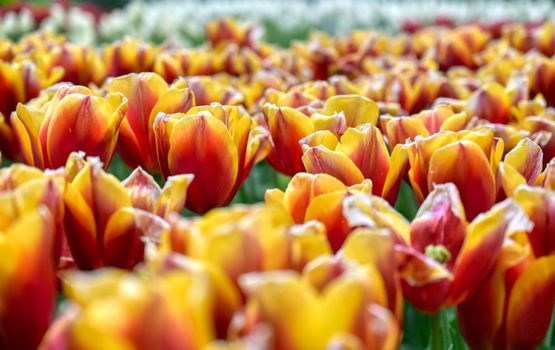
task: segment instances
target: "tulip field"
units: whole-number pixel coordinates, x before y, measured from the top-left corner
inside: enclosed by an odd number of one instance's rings
[[[545,5],[544,18],[520,18],[508,8],[504,19],[438,16],[430,20],[400,19],[403,1],[376,16],[370,6],[353,19],[353,27],[342,25],[323,0],[314,11],[323,15],[321,20],[282,28],[270,9],[256,8],[267,17],[249,18],[246,7],[226,16],[208,15],[209,2],[198,2],[198,16],[179,8],[180,2],[138,5],[74,20],[64,14],[93,10],[52,8],[44,16],[29,10],[0,15],[0,350],[363,350],[555,350],[555,21],[549,20],[550,7]],[[168,13],[167,21],[181,28],[172,32],[161,15],[150,28],[149,5],[154,13]]]

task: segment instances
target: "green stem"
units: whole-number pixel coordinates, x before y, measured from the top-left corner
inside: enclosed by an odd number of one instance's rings
[[[442,350],[441,343],[441,316],[440,312],[429,315],[430,325],[430,350]]]
[[[546,348],[547,349],[551,349],[555,347],[555,308],[551,319],[551,325],[546,336],[545,342]]]

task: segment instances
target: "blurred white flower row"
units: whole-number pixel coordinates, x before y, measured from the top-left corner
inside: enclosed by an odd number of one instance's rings
[[[279,0],[201,0],[175,1],[133,2],[124,8],[103,15],[99,22],[95,23],[93,16],[78,8],[65,9],[56,5],[51,8],[49,16],[38,26],[29,12],[9,13],[0,20],[0,34],[12,39],[37,29],[47,29],[54,32],[67,34],[71,41],[88,45],[114,41],[126,36],[131,36],[154,42],[174,41],[182,45],[195,45],[202,41],[204,24],[212,19],[231,16],[258,23],[263,27],[268,41],[283,44],[293,39],[303,38],[310,30],[321,30],[333,34],[346,33],[358,28],[376,28],[387,32],[398,31],[403,23],[408,20],[430,23],[438,16],[446,15],[458,22],[480,19],[491,21],[498,19],[529,21],[555,18],[555,9],[551,1],[472,1],[468,2],[419,0],[415,1],[379,1],[365,2],[358,0],[307,0],[301,1]]]

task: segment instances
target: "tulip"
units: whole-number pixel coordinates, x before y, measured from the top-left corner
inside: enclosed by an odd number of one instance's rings
[[[22,102],[26,102],[39,95],[41,89],[48,87],[60,79],[62,72],[60,69],[55,69],[50,73],[45,72],[30,61],[26,61],[14,63],[2,62],[0,64],[0,95],[3,97],[0,100],[0,151],[6,157],[10,159],[16,159],[19,155],[19,151],[15,134],[12,126],[10,123],[10,115],[15,110],[18,103]]]
[[[241,276],[240,284],[247,297],[247,302],[243,332],[249,333],[256,329],[256,325],[265,324],[273,331],[273,343],[268,344],[268,348],[283,349],[294,349],[307,348],[314,349],[349,348],[397,349],[399,340],[399,326],[393,314],[385,306],[385,292],[379,274],[371,264],[363,267],[329,257],[325,257],[314,261],[306,267],[301,276],[289,271],[258,273],[252,273]]]
[[[465,26],[442,34],[439,38],[437,49],[437,61],[440,65],[441,69],[445,71],[454,66],[463,66],[474,69],[475,65],[473,61],[473,54],[481,50],[486,44],[489,39],[489,35],[476,26]]]
[[[172,228],[167,239],[167,245],[170,249],[194,258],[212,263],[221,268],[232,281],[237,281],[240,275],[248,272],[277,270],[295,268],[302,268],[309,259],[322,255],[331,253],[325,237],[325,230],[323,226],[315,222],[311,222],[304,225],[294,226],[286,212],[277,206],[268,206],[258,205],[253,207],[242,206],[214,209],[201,218],[195,219],[181,223],[175,219],[171,220]]]
[[[394,248],[395,238],[390,231],[384,230],[375,230],[363,228],[358,228],[353,231],[346,240],[337,255],[355,262],[360,265],[366,266],[371,265],[376,267],[382,277],[387,296],[387,307],[396,317],[401,322],[403,318],[403,297],[399,275],[396,269],[395,251]]]
[[[536,117],[530,117],[523,119],[520,123],[520,127],[525,130],[533,134],[529,137],[536,142],[542,149],[544,161],[544,166],[552,159],[555,157],[555,136],[555,121],[547,118],[535,116]]]
[[[496,172],[504,150],[502,141],[494,138],[493,130],[488,128],[482,128],[476,131],[463,131],[458,133],[448,132],[441,132],[426,138],[417,137],[414,142],[403,145],[397,145],[392,154],[390,172],[402,174],[408,162],[408,176],[417,200],[422,202],[434,185],[451,182],[456,185],[461,196],[467,217],[471,220],[480,213],[486,211],[496,202],[497,195]]]
[[[186,207],[195,212],[202,213],[212,208],[225,205],[231,201],[242,183],[246,180],[253,166],[265,157],[270,147],[267,133],[247,114],[241,108],[233,106],[223,106],[216,103],[211,105],[192,108],[187,113],[167,114],[160,114],[155,118],[154,131],[156,139],[159,166],[163,176],[188,173],[195,176],[188,193]]]
[[[239,46],[248,46],[252,47],[256,46],[258,37],[260,36],[260,28],[251,25],[249,26],[240,24],[235,20],[231,18],[223,18],[225,19],[214,20],[207,24],[205,29],[207,40],[212,47],[217,48],[221,48],[231,44],[235,44]]]
[[[189,90],[171,87],[159,76],[154,73],[134,73],[109,79],[104,87],[109,93],[122,93],[128,101],[128,107],[123,120],[119,129],[118,152],[127,164],[132,168],[140,166],[151,172],[158,171],[156,148],[156,142],[153,127],[155,119],[158,113],[172,113],[185,112],[195,105],[195,97]]]
[[[51,254],[54,238],[54,220],[46,207],[40,207],[25,213],[0,230],[0,255],[3,259],[0,270],[0,348],[19,350],[36,349],[39,344],[51,321],[55,307],[56,285],[55,267]]]
[[[371,179],[374,193],[385,198],[391,203],[395,203],[402,179],[401,173],[390,172],[390,159],[388,150],[380,130],[371,124],[364,124],[354,128],[348,128],[338,140],[334,134],[327,130],[312,134],[300,141],[304,149],[304,154],[302,158],[304,166],[309,173],[327,173],[337,178],[348,185],[354,185],[360,183],[365,179]]]
[[[46,350],[61,350],[71,348],[84,349],[94,345],[102,348],[165,349],[201,349],[216,338],[216,326],[213,315],[228,307],[231,312],[238,306],[239,299],[238,294],[221,273],[213,267],[182,257],[164,257],[162,261],[142,270],[142,274],[113,269],[103,269],[94,274],[78,272],[64,274],[64,292],[72,303],[50,329],[40,347]]]
[[[45,66],[51,71],[58,69],[63,68],[63,75],[59,81],[70,82],[77,85],[83,85],[87,86],[92,83],[98,85],[102,84],[106,76],[106,68],[99,54],[93,48],[85,46],[80,46],[67,42],[57,45],[44,51],[40,50],[32,51],[31,55],[35,56],[34,59],[44,63]]]
[[[410,227],[401,226],[403,241],[399,241],[395,248],[397,257],[397,264],[401,279],[405,298],[418,309],[425,312],[436,312],[445,307],[459,304],[467,298],[489,274],[501,249],[504,238],[508,235],[523,232],[528,232],[531,228],[531,223],[522,209],[513,201],[507,200],[496,205],[490,210],[468,223],[460,196],[455,185],[451,184],[437,185],[424,201]],[[369,212],[377,216],[383,216],[370,203],[354,199],[347,208],[345,215],[349,218],[358,218],[356,222],[364,225],[365,217],[359,218],[361,214]],[[367,221],[372,228],[388,228],[370,217]]]
[[[157,215],[169,215],[169,212],[179,211],[183,208],[187,187],[191,180],[189,174],[170,178],[162,191],[149,175],[137,169],[124,183],[120,183],[114,176],[106,173],[102,169],[102,165],[98,158],[89,158],[86,163],[76,155],[71,156],[66,167],[68,174],[68,184],[64,195],[65,211],[65,219],[64,224],[69,246],[76,264],[80,269],[92,269],[104,266],[113,266],[123,268],[131,268],[143,259],[145,242],[157,244],[162,233],[168,229],[168,224]]]
[[[555,255],[544,256],[537,259],[531,258],[524,247],[510,239],[506,239],[503,249],[497,258],[494,270],[488,278],[480,284],[474,293],[464,302],[458,306],[458,317],[460,330],[467,344],[474,349],[537,349],[547,334],[552,317],[555,300]]]
[[[343,216],[342,209],[344,199],[352,193],[372,193],[372,183],[366,180],[361,184],[348,187],[342,182],[332,176],[323,173],[317,174],[297,173],[290,181],[284,193],[278,189],[267,190],[265,196],[266,203],[280,206],[287,212],[295,224],[301,224],[314,220],[323,223],[326,228],[327,237],[333,250],[338,250],[352,230]]]
[[[415,115],[404,117],[394,117],[384,118],[385,126],[383,129],[388,139],[390,147],[393,148],[398,144],[403,144],[407,141],[413,141],[417,136],[426,137],[445,130],[456,131],[464,130],[468,119],[465,113],[455,113],[452,106],[448,105],[440,105],[432,110],[425,110]]]
[[[527,236],[530,245],[535,258],[540,258],[544,256],[555,254],[555,192],[552,190],[524,185],[518,187],[512,198],[521,206],[534,226]]]
[[[509,95],[506,91],[503,86],[497,83],[487,83],[473,94],[468,101],[468,112],[482,119],[495,123],[507,124],[512,120],[511,107],[511,101]]]
[[[157,48],[149,44],[132,39],[125,39],[106,46],[103,50],[103,57],[104,63],[107,68],[107,76],[115,77],[131,73],[149,72],[153,70],[154,61],[155,57],[158,52]]]
[[[531,76],[532,91],[542,94],[546,101],[548,106],[555,107],[555,94],[554,90],[555,76],[555,62],[551,59],[546,58],[542,58],[533,66],[532,77]]]
[[[305,170],[302,160],[303,152],[299,141],[317,131],[328,130],[334,134],[341,135],[349,128],[368,123],[375,125],[378,119],[379,111],[375,102],[361,96],[351,95],[333,97],[327,100],[323,109],[309,116],[296,109],[289,107],[283,107],[267,104],[264,109],[265,122],[271,135],[274,146],[268,157],[268,162],[278,171],[290,176]]]
[[[243,95],[236,89],[225,83],[220,82],[213,78],[209,77],[192,77],[185,79],[180,79],[175,82],[173,86],[176,88],[187,88],[191,90],[195,97],[196,104],[200,106],[203,105],[209,105],[214,102],[217,102],[223,105],[240,105],[244,99]]]
[[[2,214],[0,214],[0,230],[8,227],[10,223],[21,216],[26,213],[31,213],[37,210],[41,207],[47,208],[51,215],[55,223],[55,229],[53,233],[51,249],[51,255],[54,265],[57,266],[61,255],[63,257],[67,255],[67,249],[63,229],[63,221],[64,213],[63,196],[65,188],[65,180],[61,172],[44,173],[38,169],[20,164],[14,164],[7,168],[0,169],[0,205]]]
[[[12,116],[12,123],[26,163],[42,169],[49,168],[57,168],[64,165],[71,152],[82,151],[91,156],[98,156],[107,166],[111,161],[116,143],[119,128],[127,107],[127,100],[121,94],[111,94],[106,97],[97,96],[93,91],[85,87],[62,85],[57,90],[52,99],[44,103],[38,109],[37,106],[18,104],[16,111]]]

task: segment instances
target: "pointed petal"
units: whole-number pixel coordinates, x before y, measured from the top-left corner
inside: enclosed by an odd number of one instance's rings
[[[336,151],[329,150],[323,146],[319,146],[309,148],[302,157],[302,161],[307,172],[315,174],[321,173],[325,173],[335,177],[347,185],[352,185],[360,183],[364,180],[364,176],[354,163],[346,154]]]
[[[517,281],[512,290],[508,306],[507,323],[507,331],[508,343],[512,348],[519,349],[532,349],[538,347],[543,340],[548,330],[551,320],[553,312],[553,306],[555,303],[555,256],[545,256],[531,263],[522,274]]]
[[[168,163],[171,174],[191,174],[195,176],[189,188],[186,207],[196,212],[204,212],[212,208],[224,205],[237,180],[238,168],[238,153],[230,134],[225,125],[210,114],[201,114],[192,116],[185,116],[176,123],[170,136],[168,158]]]
[[[467,217],[471,220],[480,213],[486,211],[495,203],[496,195],[496,187],[493,175],[490,169],[488,160],[478,145],[473,142],[464,140],[450,144],[441,148],[434,153],[430,161],[430,170],[428,176],[428,188],[432,188],[434,184],[441,184],[451,182],[456,186],[460,193]]]

